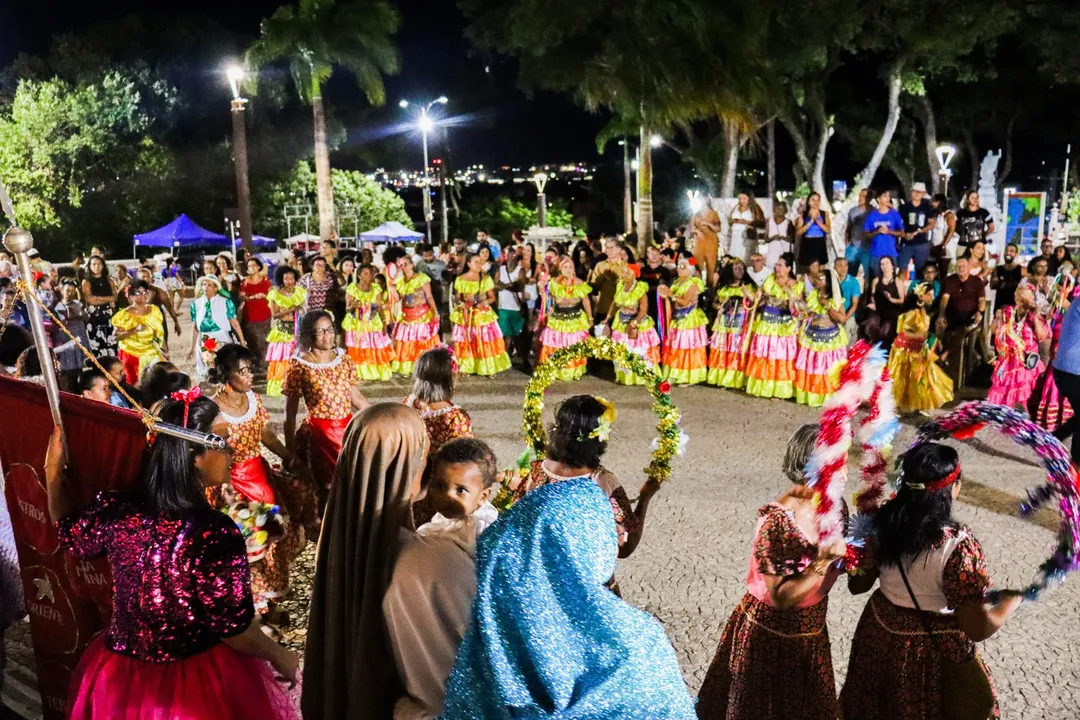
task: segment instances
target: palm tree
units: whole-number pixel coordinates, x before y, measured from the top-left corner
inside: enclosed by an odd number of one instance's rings
[[[288,61],[295,85],[302,99],[311,104],[313,111],[314,145],[320,236],[326,240],[335,232],[335,218],[323,95],[323,88],[337,66],[351,72],[372,105],[381,105],[386,101],[382,76],[398,73],[400,62],[392,37],[399,27],[400,19],[396,8],[386,0],[297,0],[295,5],[282,6],[261,23],[260,37],[247,52],[248,65],[254,69],[282,60]]]

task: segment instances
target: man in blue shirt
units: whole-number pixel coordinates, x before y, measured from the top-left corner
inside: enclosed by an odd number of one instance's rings
[[[1053,377],[1060,393],[1067,398],[1074,409],[1080,408],[1080,301],[1075,301],[1070,307],[1063,318],[1056,356],[1053,363]],[[1073,435],[1071,450],[1073,463],[1080,466],[1080,446],[1074,434],[1080,415],[1075,415],[1056,429],[1053,434],[1062,441]]]
[[[835,260],[834,267],[839,287],[844,303],[845,319],[844,323],[849,339],[853,343],[856,339],[856,330],[854,315],[858,308],[861,289],[858,280],[849,273],[849,261],[842,255]]]
[[[910,263],[914,261],[915,277],[919,277],[929,258],[929,234],[935,227],[936,219],[931,201],[926,198],[926,185],[917,181],[912,187],[910,200],[899,208],[904,225],[904,232],[901,237],[897,273],[903,277]]]
[[[887,190],[883,190],[878,194],[876,208],[868,212],[864,224],[864,234],[870,240],[871,270],[871,277],[881,277],[880,258],[888,256],[895,262],[898,254],[897,247],[897,241],[904,233],[904,225],[902,217],[891,205],[891,193]]]

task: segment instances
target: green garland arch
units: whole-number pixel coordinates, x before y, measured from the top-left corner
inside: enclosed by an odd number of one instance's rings
[[[634,374],[646,381],[645,387],[653,397],[653,411],[658,419],[656,427],[658,435],[657,447],[653,452],[651,462],[645,469],[646,476],[662,484],[671,477],[671,459],[679,452],[681,433],[679,426],[680,412],[673,404],[670,395],[671,386],[659,376],[655,367],[623,345],[606,338],[591,337],[576,344],[558,350],[534,370],[533,376],[526,388],[523,420],[526,443],[538,458],[543,458],[547,439],[542,419],[546,389],[558,378],[558,371],[575,361],[590,358],[612,361],[630,369]]]

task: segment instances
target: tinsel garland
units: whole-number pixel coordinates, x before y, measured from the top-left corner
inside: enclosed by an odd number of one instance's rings
[[[670,398],[671,385],[660,377],[655,366],[623,345],[606,338],[592,337],[556,351],[546,361],[535,368],[532,378],[526,388],[523,409],[523,419],[526,444],[542,459],[547,439],[542,419],[546,389],[559,377],[559,370],[576,362],[592,358],[612,361],[628,369],[646,382],[645,386],[653,398],[652,409],[658,419],[656,427],[659,436],[655,439],[651,462],[645,469],[646,476],[662,484],[671,477],[671,459],[685,447],[685,436],[679,428],[680,414]]]
[[[1016,442],[1032,449],[1040,459],[1047,472],[1047,482],[1027,491],[1027,497],[1020,505],[1022,514],[1029,515],[1055,498],[1062,516],[1057,545],[1051,555],[1039,566],[1037,579],[1023,591],[1026,600],[1036,600],[1046,588],[1063,580],[1066,574],[1080,568],[1080,494],[1077,483],[1077,469],[1072,465],[1070,455],[1061,442],[1022,413],[1006,407],[985,402],[966,403],[948,414],[920,426],[912,448],[921,443],[949,438],[970,439],[983,427],[991,425]],[[997,598],[993,591],[987,599],[993,603]]]
[[[839,369],[839,388],[825,400],[816,445],[804,471],[808,485],[816,491],[819,544],[832,544],[844,539],[842,496],[846,485],[848,456],[854,435],[852,422],[862,404],[868,401],[871,411],[861,425],[860,440],[863,450],[861,482],[856,497],[856,506],[861,513],[873,512],[883,499],[887,478],[887,455],[899,427],[895,414],[891,381],[887,373],[885,351],[861,341],[850,347],[846,363]]]

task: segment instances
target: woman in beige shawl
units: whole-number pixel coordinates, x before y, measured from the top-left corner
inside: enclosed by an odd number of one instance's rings
[[[398,698],[405,698],[402,717],[432,717],[441,709],[443,688],[465,628],[475,588],[475,572],[472,558],[452,542],[421,542],[413,530],[411,501],[418,492],[427,454],[428,435],[418,412],[400,404],[375,404],[354,417],[347,428],[324,519],[317,554],[304,665],[303,716],[307,719],[391,720]]]

